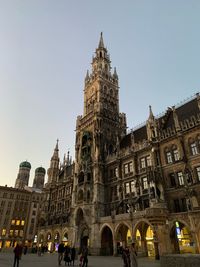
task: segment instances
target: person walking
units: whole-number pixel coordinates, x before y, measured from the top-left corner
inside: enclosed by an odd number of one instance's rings
[[[58,265],[62,265],[61,264],[63,257],[64,250],[65,250],[63,242],[61,242],[58,247]]]
[[[21,258],[23,247],[19,244],[17,242],[17,244],[13,251],[14,253],[14,262],[13,267],[15,267],[16,263],[17,265],[17,267],[19,267],[19,261]]]
[[[82,253],[83,258],[83,262],[82,267],[87,267],[88,265],[88,248],[86,247],[84,247]]]
[[[76,250],[74,246],[71,248],[71,262],[73,265],[74,267],[74,263],[76,255]]]
[[[131,267],[138,267],[137,254],[135,243],[133,242],[130,247],[130,255]]]
[[[130,256],[129,250],[126,246],[126,248],[123,248],[122,251],[123,267],[131,267]]]

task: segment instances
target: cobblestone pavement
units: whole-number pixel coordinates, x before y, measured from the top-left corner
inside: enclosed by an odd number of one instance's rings
[[[58,257],[57,253],[51,254],[47,254],[40,256],[39,256],[35,254],[31,254],[23,255],[21,260],[20,261],[19,267],[54,267],[58,266],[57,255]],[[89,256],[88,258],[89,260],[88,267],[122,267],[123,265],[122,260],[120,257],[116,257],[106,256],[108,257],[100,256]],[[12,267],[13,265],[14,253],[5,253],[1,252],[0,255],[0,267],[8,267],[6,266]],[[147,258],[139,258],[139,267],[160,267],[160,262]],[[74,267],[78,267],[78,261],[76,261]],[[63,261],[61,267],[66,265]]]

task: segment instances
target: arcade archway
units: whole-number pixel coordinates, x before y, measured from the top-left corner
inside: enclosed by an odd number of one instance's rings
[[[135,237],[138,253],[144,256],[154,257],[155,256],[154,239],[153,234],[153,230],[151,226],[147,223],[143,221],[138,224],[135,230]]]
[[[190,231],[188,227],[182,223],[178,221],[175,221],[174,224],[171,229],[170,234],[170,238],[171,242],[172,250],[174,253],[178,253],[182,254],[187,253],[196,253],[196,245],[193,239]]]
[[[120,224],[118,228],[116,233],[117,249],[117,253],[120,254],[122,253],[122,247],[128,246],[130,245],[132,241],[131,232],[128,226],[124,224]]]
[[[111,229],[107,226],[105,226],[102,231],[101,238],[101,249],[100,254],[103,255],[113,255],[113,235]]]

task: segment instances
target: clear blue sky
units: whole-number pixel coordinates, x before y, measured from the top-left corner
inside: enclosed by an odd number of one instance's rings
[[[111,56],[112,66],[116,66],[119,77],[120,89],[120,111],[126,113],[128,125],[131,128],[145,121],[148,116],[148,107],[151,103],[155,115],[166,110],[168,106],[172,106],[198,92],[200,87],[200,1],[174,0],[127,0],[123,1],[109,0],[53,0],[0,0],[0,7],[0,141],[0,185],[14,186],[20,162],[27,160],[32,164],[30,184],[31,186],[35,170],[39,165],[48,168],[57,137],[59,139],[60,159],[68,149],[74,155],[75,131],[76,116],[83,113],[83,98],[84,80],[87,69],[91,69],[92,56],[98,44],[101,30],[103,31],[104,41]]]

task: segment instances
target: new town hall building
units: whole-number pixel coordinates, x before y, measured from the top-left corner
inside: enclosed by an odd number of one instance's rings
[[[116,255],[121,245],[129,245],[133,240],[137,242],[139,254],[158,257],[164,253],[171,253],[200,252],[200,98],[198,94],[180,106],[168,108],[165,114],[159,117],[155,117],[150,106],[146,124],[127,133],[126,115],[119,112],[119,87],[116,69],[111,73],[111,62],[101,34],[99,43],[92,61],[92,71],[86,73],[84,89],[84,110],[83,115],[77,117],[76,126],[75,161],[73,162],[67,156],[61,164],[59,157],[58,141],[55,148],[48,171],[48,181],[44,187],[38,229],[38,244],[48,244],[49,249],[54,249],[59,242],[63,241],[78,248],[87,245],[91,254]]]

